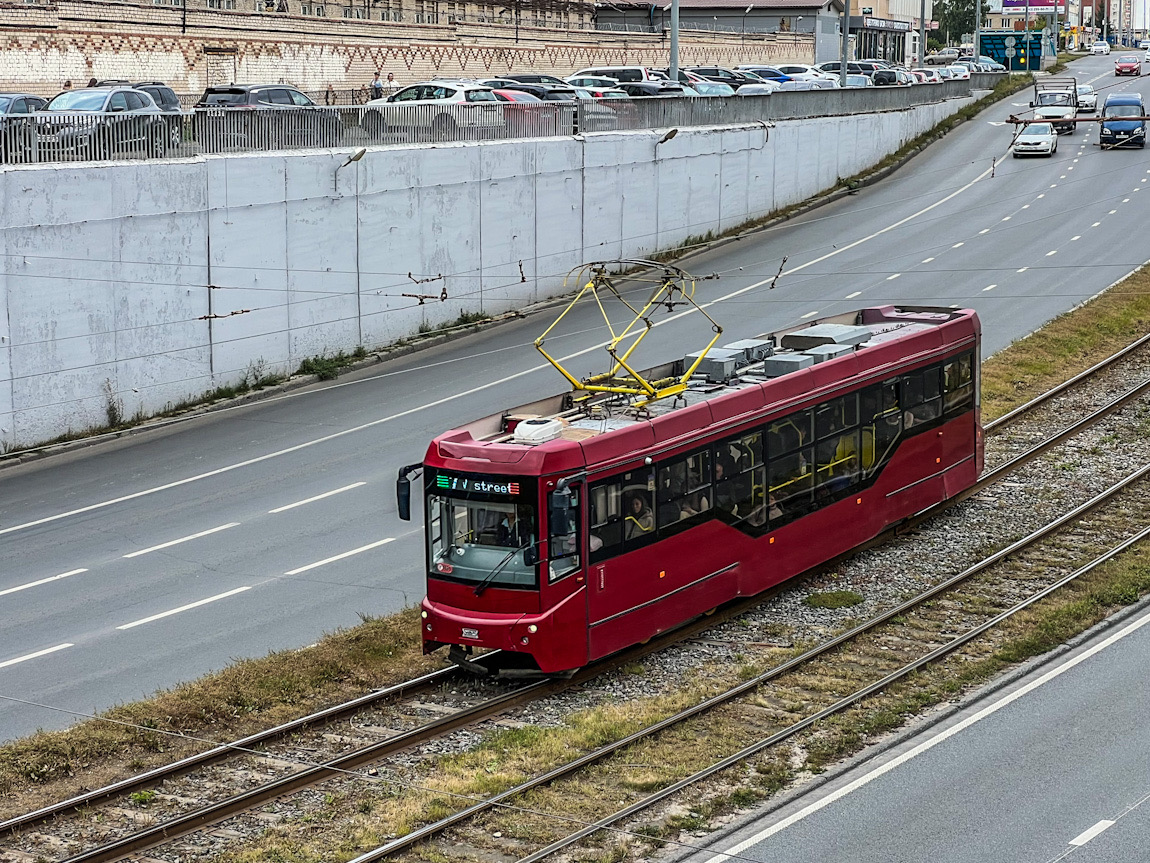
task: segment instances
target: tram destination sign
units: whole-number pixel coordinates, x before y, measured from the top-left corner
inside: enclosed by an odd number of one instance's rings
[[[476,475],[461,475],[437,471],[435,475],[435,487],[442,490],[484,494],[498,496],[514,497],[520,495],[520,482],[518,478]]]

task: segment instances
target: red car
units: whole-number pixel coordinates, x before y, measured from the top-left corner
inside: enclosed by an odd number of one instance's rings
[[[1118,58],[1115,62],[1115,76],[1128,75],[1141,76],[1141,61],[1137,56],[1131,55],[1126,55]]]

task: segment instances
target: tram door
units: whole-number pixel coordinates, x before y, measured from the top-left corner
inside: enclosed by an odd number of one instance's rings
[[[586,585],[586,574],[585,483],[572,483],[564,492],[544,494],[546,518],[547,544],[547,560],[541,567],[541,606],[545,609],[553,609],[567,601],[580,603],[579,609],[569,609],[561,616],[567,620],[579,618],[582,636],[585,640],[587,610],[585,597],[572,599],[573,594],[583,591]]]

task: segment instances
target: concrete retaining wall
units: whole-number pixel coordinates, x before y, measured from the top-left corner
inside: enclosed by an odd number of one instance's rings
[[[685,129],[663,144],[661,131],[608,133],[572,138],[377,149],[343,168],[346,152],[274,153],[157,163],[113,163],[95,166],[44,165],[0,170],[0,391],[0,446],[7,451],[105,424],[116,417],[147,416],[247,376],[293,371],[305,357],[386,343],[469,312],[499,313],[559,293],[566,271],[588,260],[649,255],[710,231],[720,232],[810,197],[867,168],[969,102],[969,97],[886,113],[777,122],[768,139],[762,125]],[[438,295],[446,287],[448,300],[423,303],[404,294]]]

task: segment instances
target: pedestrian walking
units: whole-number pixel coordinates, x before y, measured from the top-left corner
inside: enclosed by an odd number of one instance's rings
[[[386,84],[386,90],[389,95],[394,94],[398,88],[395,80],[394,73],[389,72],[387,75]]]
[[[64,90],[71,90],[72,88],[72,84],[70,79],[64,82],[63,87]]]
[[[325,105],[331,106],[336,104],[336,94],[333,85],[329,83],[327,86],[325,93]]]
[[[370,85],[371,91],[371,95],[373,99],[379,99],[383,97],[383,82],[381,78],[381,74],[378,70],[374,76]]]
[[[90,88],[98,86],[98,80],[94,77],[89,80],[88,85],[86,86]]]

